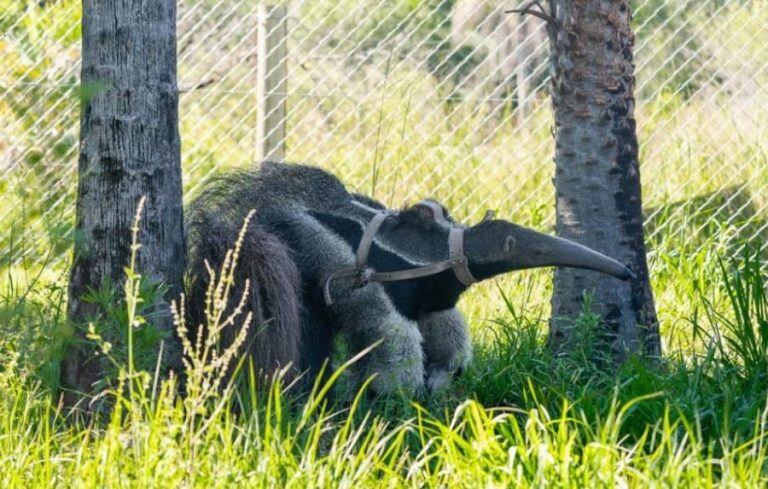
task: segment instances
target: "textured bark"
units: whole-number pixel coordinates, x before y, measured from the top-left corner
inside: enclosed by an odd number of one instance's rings
[[[69,316],[75,325],[81,325],[95,312],[93,306],[82,301],[82,294],[92,288],[99,288],[106,279],[119,286],[124,282],[124,267],[129,264],[132,224],[139,200],[145,195],[146,201],[141,224],[138,270],[147,279],[165,282],[169,287],[169,296],[177,296],[181,292],[184,264],[182,193],[178,123],[178,94],[176,76],[176,6],[174,0],[84,0],[82,22],[82,81],[85,96],[82,104],[74,260],[71,272],[69,294]],[[90,392],[93,384],[102,374],[102,365],[92,357],[93,352],[79,341],[70,348],[62,366],[62,387],[68,391]],[[173,328],[167,307],[158,306],[156,321],[161,328]],[[164,355],[177,355],[178,349],[166,343]]]
[[[551,47],[552,95],[555,118],[556,162],[556,231],[559,236],[577,241],[627,264],[638,277],[626,283],[605,275],[574,269],[558,269],[555,273],[550,339],[556,349],[569,347],[573,321],[582,310],[583,292],[589,290],[595,297],[595,311],[602,315],[612,341],[613,352],[619,360],[629,352],[640,352],[655,356],[661,355],[658,325],[648,272],[642,223],[642,205],[633,91],[635,83],[633,56],[634,35],[631,29],[631,12],[628,0],[550,0],[551,13],[557,23],[549,28]]]

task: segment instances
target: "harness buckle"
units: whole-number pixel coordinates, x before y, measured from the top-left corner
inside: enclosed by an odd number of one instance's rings
[[[369,284],[374,271],[370,268],[363,268],[356,267],[352,268],[346,269],[332,273],[326,277],[323,287],[323,292],[325,303],[329,306],[333,304],[332,296],[330,291],[331,285],[335,280],[347,279],[351,280],[354,287],[357,288],[362,288]]]
[[[354,282],[356,288],[362,288],[368,285],[374,272],[372,268],[358,268],[355,273]]]

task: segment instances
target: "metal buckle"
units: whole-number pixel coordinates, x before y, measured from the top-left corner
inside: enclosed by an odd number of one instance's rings
[[[356,274],[354,278],[354,284],[356,288],[362,288],[368,285],[370,282],[371,277],[374,272],[371,268],[361,268],[356,270]]]

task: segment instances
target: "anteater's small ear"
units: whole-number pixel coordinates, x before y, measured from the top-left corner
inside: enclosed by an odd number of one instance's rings
[[[414,206],[413,209],[420,213],[425,219],[432,220],[440,224],[449,225],[450,223],[446,216],[446,212],[442,205],[431,199],[425,199]]]

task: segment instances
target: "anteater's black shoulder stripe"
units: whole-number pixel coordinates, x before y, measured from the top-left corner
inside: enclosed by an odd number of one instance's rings
[[[335,214],[321,212],[309,210],[308,214],[319,222],[325,227],[339,236],[347,242],[352,249],[356,251],[364,232],[364,225],[356,220]],[[369,264],[378,271],[392,271],[401,270],[418,266],[419,264],[414,263],[390,250],[384,248],[374,241],[369,257]]]

